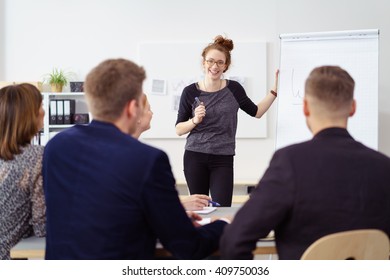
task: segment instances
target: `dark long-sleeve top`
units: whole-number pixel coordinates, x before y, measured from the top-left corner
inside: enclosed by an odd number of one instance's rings
[[[187,138],[185,149],[191,151],[219,155],[235,155],[235,138],[237,129],[238,117],[237,119],[238,110],[241,109],[249,115],[253,117],[256,115],[258,108],[247,95],[243,87],[238,82],[231,80],[227,80],[227,86],[216,92],[205,92],[199,89],[197,82],[186,87],[183,91],[180,102],[176,124],[187,121],[194,116],[194,110],[197,105],[195,98],[199,98],[200,102],[203,102],[206,108],[206,115],[201,123],[191,130]]]
[[[196,259],[203,258],[217,250],[220,236],[226,223],[221,220],[199,228],[194,227],[180,202],[167,154],[162,151],[142,143],[121,131],[112,124],[94,120],[87,126],[77,125],[58,134],[47,143],[44,154],[43,167],[44,186],[47,208],[46,259],[153,259],[157,238],[166,249],[171,252],[175,258],[186,259]]]
[[[0,158],[0,259],[10,259],[10,249],[23,238],[34,234],[37,236],[44,236],[46,232],[45,229],[45,204],[42,183],[42,168],[43,146],[38,146],[28,145],[22,148],[21,154],[17,154],[14,159],[5,161]]]

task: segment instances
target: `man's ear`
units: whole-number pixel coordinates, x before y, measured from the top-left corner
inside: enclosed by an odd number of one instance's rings
[[[129,101],[126,106],[126,113],[128,117],[133,119],[138,117],[139,110],[137,101],[138,100],[134,99],[130,101]]]
[[[305,116],[305,117],[309,117],[310,115],[309,105],[308,102],[306,98],[304,98],[303,101],[303,112]]]
[[[354,98],[353,100],[349,114],[350,118],[351,117],[355,114],[356,110],[356,101]]]

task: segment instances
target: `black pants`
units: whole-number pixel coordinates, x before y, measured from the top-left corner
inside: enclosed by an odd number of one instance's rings
[[[233,155],[214,155],[188,151],[186,150],[184,154],[184,172],[190,193],[191,194],[201,194],[210,195],[213,201],[217,202],[222,206],[227,207],[231,206],[232,201],[234,168],[233,167]]]

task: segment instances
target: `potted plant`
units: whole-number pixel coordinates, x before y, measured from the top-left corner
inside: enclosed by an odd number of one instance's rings
[[[45,79],[45,81],[51,85],[51,88],[52,92],[62,92],[63,86],[65,86],[68,84],[70,77],[70,73],[68,73],[61,69],[55,68],[54,68],[51,73],[47,74],[47,76]]]

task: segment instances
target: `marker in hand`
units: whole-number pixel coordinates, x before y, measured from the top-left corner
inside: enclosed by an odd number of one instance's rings
[[[198,97],[195,97],[196,104],[197,106],[201,105],[201,102]]]
[[[209,203],[214,207],[218,207],[221,205],[217,202],[215,202],[211,200],[209,200]]]
[[[205,116],[206,112],[205,108],[203,108],[198,106],[202,106],[204,107],[204,103],[200,101],[201,100],[197,97],[195,97],[195,105],[196,111],[194,108],[194,117],[196,116],[198,120],[198,123],[195,123],[192,118],[192,120],[193,124],[197,125],[198,124],[202,121]]]

